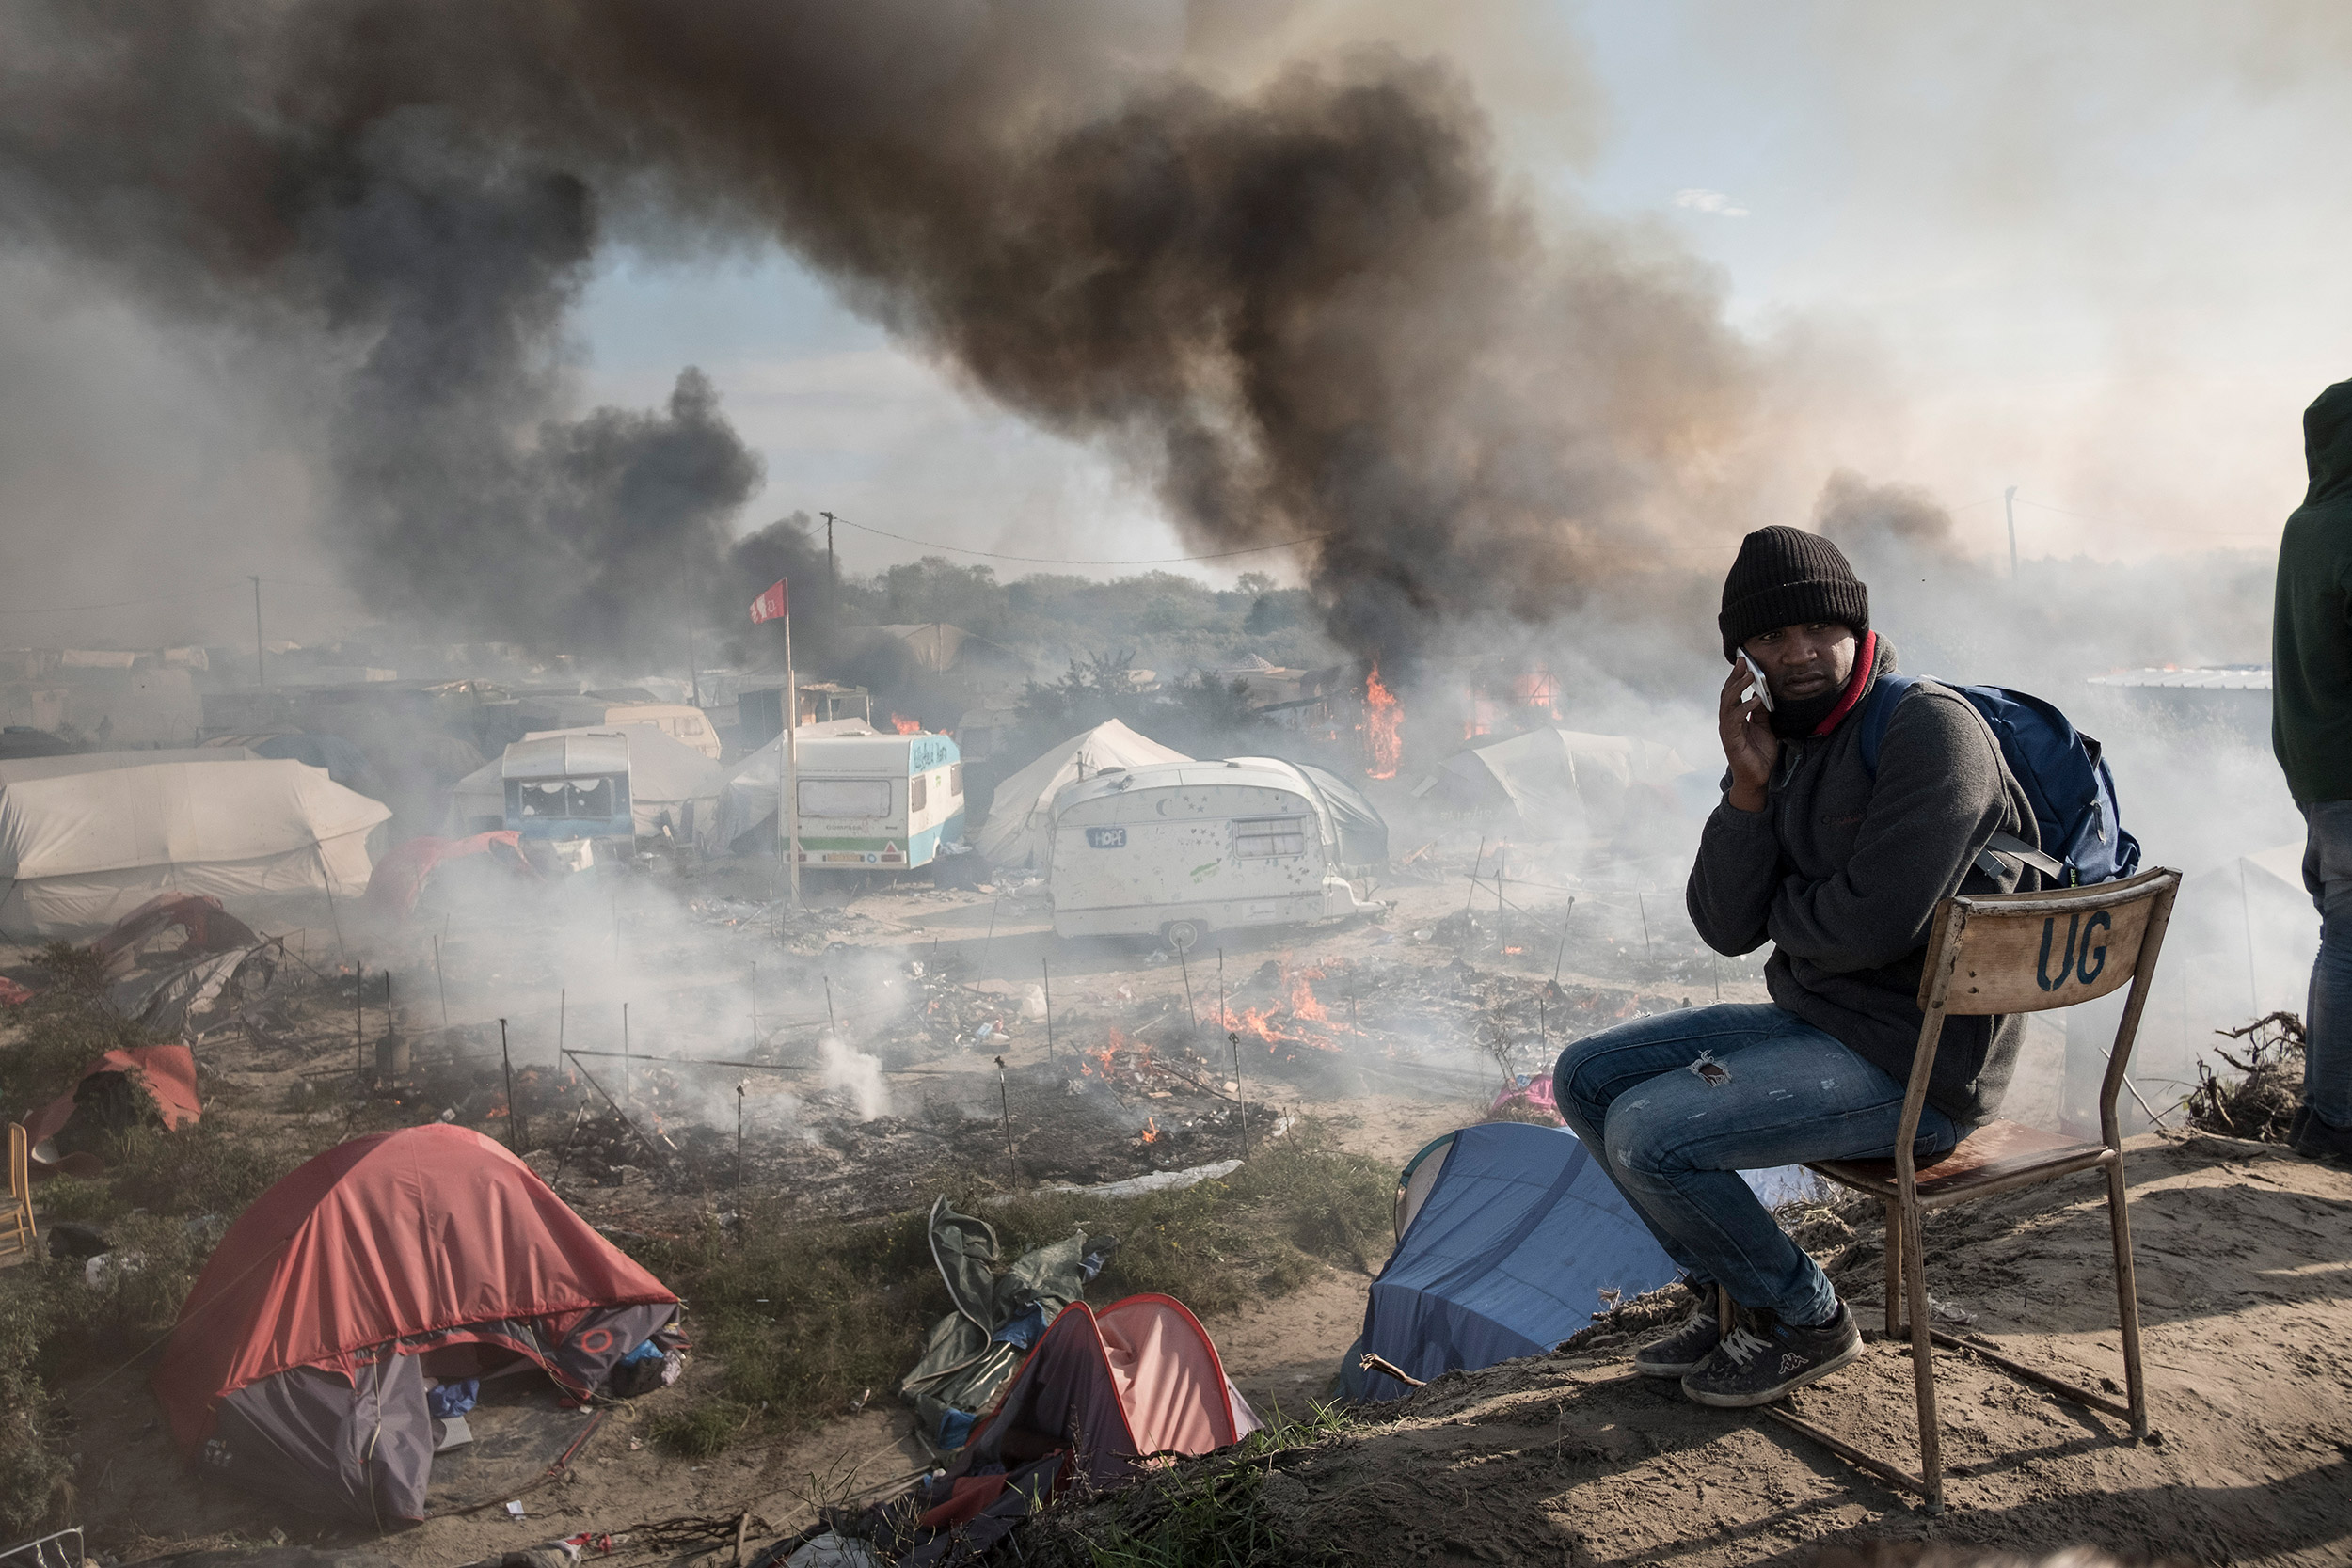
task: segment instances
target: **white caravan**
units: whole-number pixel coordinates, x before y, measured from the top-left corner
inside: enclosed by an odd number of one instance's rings
[[[1346,877],[1340,823],[1316,779],[1297,766],[1266,757],[1160,763],[1110,770],[1066,786],[1054,802],[1047,872],[1057,936],[1159,934],[1173,947],[1191,948],[1212,930],[1296,923],[1373,911],[1379,907],[1359,899]]]

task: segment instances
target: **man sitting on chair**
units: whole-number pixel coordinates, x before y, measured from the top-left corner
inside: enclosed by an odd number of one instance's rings
[[[1699,1294],[1685,1323],[1635,1355],[1641,1373],[1679,1379],[1691,1398],[1714,1406],[1759,1405],[1837,1370],[1860,1353],[1860,1332],[1820,1268],[1786,1235],[1738,1172],[1812,1161],[1890,1158],[1924,1016],[1915,1002],[1933,911],[1948,895],[2016,891],[2030,872],[2014,858],[1984,854],[1996,832],[2038,847],[2034,816],[1985,721],[1962,695],[1925,680],[1903,693],[1884,730],[1874,776],[1863,759],[1856,712],[1893,662],[1893,650],[1868,627],[1867,591],[1833,542],[1796,529],[1773,526],[1746,536],[1724,586],[1719,627],[1733,670],[1719,697],[1719,731],[1729,767],[1724,798],[1707,821],[1686,896],[1701,938],[1727,956],[1775,944],[1765,970],[1770,1004],[1726,1004],[1640,1019],[1570,1045],[1555,1068],[1555,1102]],[[1995,1112],[2011,1072],[2024,1020],[1954,1016],[1946,1023],[1915,1147],[1920,1160],[1944,1154]],[[1732,1333],[1719,1337],[1713,1296],[1721,1285],[1740,1308]],[[1772,701],[1756,697],[1742,651],[1763,671]]]

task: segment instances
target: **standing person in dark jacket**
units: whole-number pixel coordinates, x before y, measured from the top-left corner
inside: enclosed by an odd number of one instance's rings
[[[1885,729],[1875,776],[1863,765],[1854,714],[1893,663],[1893,651],[1869,626],[1867,589],[1830,540],[1778,526],[1747,535],[1725,583],[1719,626],[1733,672],[1719,694],[1719,732],[1728,764],[1724,798],[1707,821],[1686,896],[1697,931],[1717,951],[1736,956],[1773,942],[1765,970],[1770,1004],[1722,1005],[1637,1020],[1570,1045],[1555,1068],[1555,1102],[1676,1262],[1699,1298],[1679,1329],[1636,1354],[1640,1372],[1678,1378],[1692,1399],[1724,1407],[1765,1403],[1849,1362],[1862,1344],[1851,1315],[1819,1267],[1781,1229],[1738,1172],[1819,1160],[1890,1158],[1923,1016],[1915,1002],[1935,906],[1953,893],[2013,892],[2030,872],[2011,857],[1981,856],[1996,832],[2039,847],[2033,813],[1980,715],[1950,689],[1922,680],[1904,692]],[[1942,1155],[1994,1113],[2013,1067],[2023,1019],[1953,1018],[1947,1022],[1916,1138],[1919,1158]],[[1710,1296],[1720,1284],[1741,1308],[1733,1333],[1720,1338]],[[1742,650],[1764,670],[1773,705],[1751,696]]]
[[[2274,749],[2308,827],[2303,879],[2322,916],[2321,942],[2309,989],[2304,1093],[2290,1132],[2291,1147],[2307,1157],[2352,1160],[2352,381],[2328,387],[2304,415],[2309,486],[2305,501],[2287,520],[2280,546],[2274,617]]]

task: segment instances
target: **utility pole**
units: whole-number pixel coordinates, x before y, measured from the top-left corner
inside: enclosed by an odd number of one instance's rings
[[[838,585],[837,564],[835,559],[834,528],[836,520],[835,515],[828,511],[820,513],[827,524],[827,543],[829,585],[837,592]]]
[[[2011,485],[2005,490],[2004,498],[2007,518],[2012,581],[2016,581],[2018,575],[2018,562],[2017,542],[2014,516],[2014,499],[2018,487]]]
[[[263,658],[261,578],[257,574],[249,578],[253,585],[256,635],[256,655],[257,689],[265,689],[266,684]]]

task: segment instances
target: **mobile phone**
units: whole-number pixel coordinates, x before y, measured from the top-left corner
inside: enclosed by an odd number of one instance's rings
[[[1749,691],[1742,693],[1742,701],[1752,694],[1758,699],[1763,709],[1769,713],[1772,711],[1774,705],[1764,672],[1742,648],[1738,655],[1752,677],[1753,685]]]

